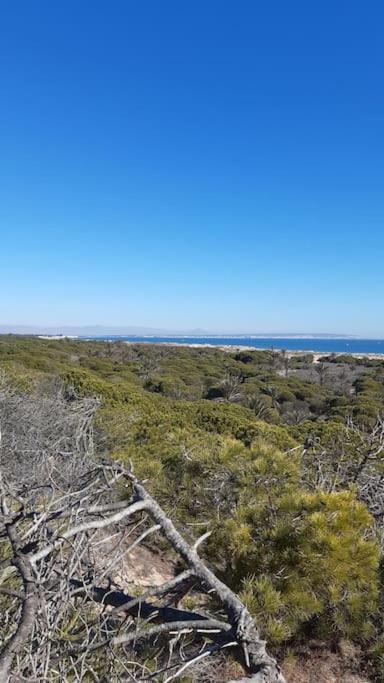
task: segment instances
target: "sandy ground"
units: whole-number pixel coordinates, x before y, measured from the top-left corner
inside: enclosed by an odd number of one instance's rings
[[[345,653],[343,646],[338,653],[331,652],[325,649],[308,649],[307,653],[299,657],[294,657],[290,660],[288,659],[282,663],[282,667],[287,683],[371,683],[370,679],[357,673],[358,665],[357,654],[354,647],[345,642]]]

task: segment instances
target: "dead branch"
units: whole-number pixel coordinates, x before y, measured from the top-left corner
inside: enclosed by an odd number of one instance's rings
[[[157,502],[130,470],[115,462],[96,463],[93,451],[93,416],[99,400],[79,398],[59,383],[53,383],[48,394],[46,386],[40,395],[19,395],[4,383],[0,388],[0,542],[0,683],[22,681],[44,681],[48,682],[95,680],[131,681],[146,680],[169,681],[180,677],[187,668],[191,672],[206,659],[231,653],[255,683],[285,683],[276,661],[267,652],[254,621],[242,602],[206,565],[197,550],[209,534],[187,541]],[[141,586],[136,573],[137,553],[151,538],[151,548],[160,548],[163,557],[173,558],[170,566],[179,568],[173,577],[168,576],[159,585]],[[193,591],[205,607],[197,612],[172,603],[176,594],[179,600],[189,591]],[[126,575],[133,584],[133,595],[126,591]]]
[[[128,668],[132,680],[140,680],[141,653],[153,651],[159,680],[166,680],[170,670],[179,667],[167,680],[175,678],[201,658],[223,650],[231,650],[254,681],[280,682],[284,680],[276,662],[266,651],[253,619],[237,596],[215,576],[198,555],[197,548],[207,534],[193,544],[188,543],[155,500],[129,470],[116,463],[105,462],[83,475],[82,485],[66,492],[64,507],[62,491],[51,478],[52,491],[48,499],[27,496],[24,488],[7,482],[2,484],[2,511],[4,534],[8,541],[9,562],[15,571],[4,578],[4,586],[13,580],[7,598],[12,601],[7,610],[10,618],[3,625],[3,646],[0,657],[0,681],[23,675],[53,681],[60,680],[61,671],[70,665],[74,680],[80,680],[84,670],[111,672],[111,651],[115,680],[123,680]],[[114,569],[134,556],[134,550],[149,537],[161,532],[185,567],[177,576],[134,597],[114,585]],[[149,602],[154,596],[166,600],[184,584],[208,596],[207,614]],[[116,534],[120,539],[113,554],[100,556],[96,550]],[[120,482],[131,489],[127,502],[115,500],[116,493],[110,482]],[[194,653],[201,637],[216,643],[209,652]],[[226,620],[211,614],[208,607],[212,599],[225,612]],[[171,641],[176,635],[182,649],[169,649]],[[145,528],[138,533],[137,517]]]

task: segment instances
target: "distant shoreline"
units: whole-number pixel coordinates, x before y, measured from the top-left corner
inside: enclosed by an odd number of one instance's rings
[[[384,339],[359,339],[347,337],[332,338],[303,336],[299,337],[259,337],[255,336],[227,337],[212,336],[208,337],[188,337],[176,336],[168,337],[148,335],[106,336],[81,336],[64,335],[35,335],[40,339],[50,341],[58,340],[100,342],[108,342],[113,343],[120,342],[132,345],[139,344],[153,344],[180,347],[217,349],[228,352],[239,351],[269,351],[273,350],[277,353],[284,353],[291,358],[300,355],[310,354],[314,356],[315,362],[324,357],[345,355],[357,358],[365,358],[373,360],[384,360]]]
[[[225,344],[227,345],[218,345],[206,343],[196,343],[172,342],[166,341],[162,342],[158,341],[142,341],[138,342],[130,340],[123,342],[129,345],[141,344],[171,346],[193,348],[204,348],[217,349],[225,352],[240,351],[258,351],[267,352],[273,350],[253,346],[237,345]],[[290,358],[309,354],[313,355],[315,364],[322,358],[332,356],[351,356],[355,358],[367,358],[371,360],[384,360],[384,353],[354,352],[346,352],[342,351],[330,352],[320,352],[312,350],[284,350],[286,356]],[[282,349],[272,349],[277,353],[282,353]]]

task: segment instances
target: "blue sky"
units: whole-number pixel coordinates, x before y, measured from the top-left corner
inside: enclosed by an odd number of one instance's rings
[[[142,325],[172,329],[201,327],[210,330],[339,332],[384,337],[384,49],[382,37],[384,6],[382,2],[235,1],[75,0],[17,0],[0,3],[0,251],[0,323]]]

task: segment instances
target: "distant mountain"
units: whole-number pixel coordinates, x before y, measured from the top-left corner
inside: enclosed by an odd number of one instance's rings
[[[0,334],[41,335],[59,335],[91,337],[120,336],[145,336],[168,337],[182,336],[197,337],[228,337],[277,338],[316,338],[325,339],[342,338],[351,339],[358,338],[352,335],[323,333],[286,333],[266,332],[262,333],[248,332],[237,333],[232,331],[212,332],[198,328],[187,330],[170,330],[159,328],[132,326],[104,326],[100,325],[72,326],[50,326],[1,324],[0,327]]]
[[[60,326],[4,325],[0,325],[0,334],[41,335],[57,335],[80,336],[135,336],[160,336],[191,335],[196,336],[209,333],[203,329],[183,330],[168,330],[161,328],[130,326],[106,326],[98,325],[76,326]]]

